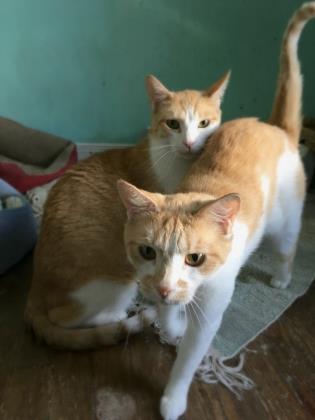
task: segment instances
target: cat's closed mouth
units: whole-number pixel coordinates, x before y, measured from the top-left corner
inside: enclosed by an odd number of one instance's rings
[[[177,149],[176,154],[182,158],[189,160],[194,158],[194,157],[200,153],[199,151],[188,151],[178,150]]]

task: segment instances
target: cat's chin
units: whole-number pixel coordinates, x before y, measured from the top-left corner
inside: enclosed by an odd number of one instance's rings
[[[187,160],[192,160],[194,159],[200,154],[201,150],[188,152],[181,150],[175,150],[175,154],[182,159]]]
[[[176,155],[182,159],[189,160],[194,159],[196,157],[197,153],[193,152],[186,152],[185,150],[177,149],[175,152]]]
[[[167,305],[167,306],[176,305],[180,304],[182,302],[176,301],[167,301],[163,299],[162,300],[161,298],[160,303]]]
[[[183,300],[169,299],[164,299],[160,298],[159,300],[158,298],[158,302],[169,306],[174,305],[181,305],[185,306],[192,302],[192,300],[190,299]]]
[[[153,304],[163,304],[167,306],[177,305],[181,304],[182,305],[187,305],[193,300],[191,299],[180,300],[169,298],[162,298],[158,293],[154,292],[154,290],[150,291],[143,289],[140,287],[138,290],[141,296],[146,300],[152,303]]]

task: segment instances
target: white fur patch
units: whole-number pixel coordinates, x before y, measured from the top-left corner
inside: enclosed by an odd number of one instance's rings
[[[150,153],[151,167],[161,186],[165,193],[173,193],[178,187],[183,178],[194,161],[193,159],[186,159],[177,154],[173,147],[169,144],[169,149],[165,148],[158,148],[164,142],[160,139],[151,138],[150,141]]]
[[[199,128],[200,119],[198,115],[193,113],[192,109],[188,108],[185,119],[181,127],[181,132],[171,132],[168,138],[161,139],[157,137],[150,137],[150,151],[151,167],[163,189],[166,193],[174,193],[193,162],[197,158],[209,136],[219,127],[221,121],[210,122],[209,126],[205,128]],[[184,155],[187,151],[185,144],[183,144],[188,140],[191,144],[192,153]]]
[[[176,287],[177,282],[180,278],[181,274],[185,272],[185,264],[184,266],[183,256],[180,254],[174,254],[172,258],[169,270],[169,274],[168,279],[171,289],[172,288]]]
[[[282,231],[284,226],[288,219],[291,219],[293,224],[295,223],[300,224],[300,216],[303,205],[303,201],[297,198],[297,174],[301,169],[302,164],[299,155],[297,151],[293,151],[288,148],[287,149],[280,158],[278,163],[276,175],[276,186],[275,199],[273,204],[272,211],[268,218],[267,222],[266,233],[271,234]]]
[[[270,182],[269,178],[267,176],[263,175],[261,178],[261,188],[263,195],[263,205],[264,211],[266,210],[269,196],[269,192]]]
[[[135,282],[124,284],[112,281],[104,280],[94,280],[83,286],[71,294],[72,298],[80,302],[84,306],[85,310],[83,317],[83,325],[88,326],[92,326],[99,325],[110,322],[120,320],[126,317],[126,311],[131,304],[137,293],[137,286]]]
[[[177,144],[177,149],[181,150],[185,141],[188,141],[191,145],[193,152],[201,151],[208,137],[218,128],[220,121],[210,122],[209,126],[204,128],[200,128],[199,125],[201,119],[197,112],[194,112],[193,107],[188,107],[185,117],[184,126],[181,135],[182,133],[181,143]]]

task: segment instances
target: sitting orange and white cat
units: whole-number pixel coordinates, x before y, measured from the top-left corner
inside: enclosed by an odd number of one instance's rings
[[[143,191],[124,181],[118,181],[119,193],[127,210],[128,218],[125,230],[125,243],[128,256],[137,273],[136,277],[142,294],[158,303],[162,327],[171,341],[183,335],[172,371],[161,401],[160,410],[164,420],[176,420],[186,409],[188,391],[196,371],[221,323],[222,317],[231,299],[239,270],[259,244],[264,235],[270,235],[274,245],[278,266],[272,281],[273,287],[284,288],[290,284],[293,264],[301,222],[301,216],[305,193],[305,175],[298,148],[301,119],[301,105],[302,83],[297,55],[297,43],[305,23],[315,16],[315,1],[304,5],[298,10],[289,23],[283,42],[278,87],[271,117],[268,124],[253,118],[239,119],[225,123],[213,134],[201,156],[192,166],[181,185],[177,194],[164,195]],[[184,316],[186,309],[190,316]]]

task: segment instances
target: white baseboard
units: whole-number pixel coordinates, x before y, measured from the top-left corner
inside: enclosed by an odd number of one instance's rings
[[[111,149],[127,147],[128,145],[129,144],[111,143],[76,143],[78,154],[78,159],[81,160],[86,158],[96,153]]]

